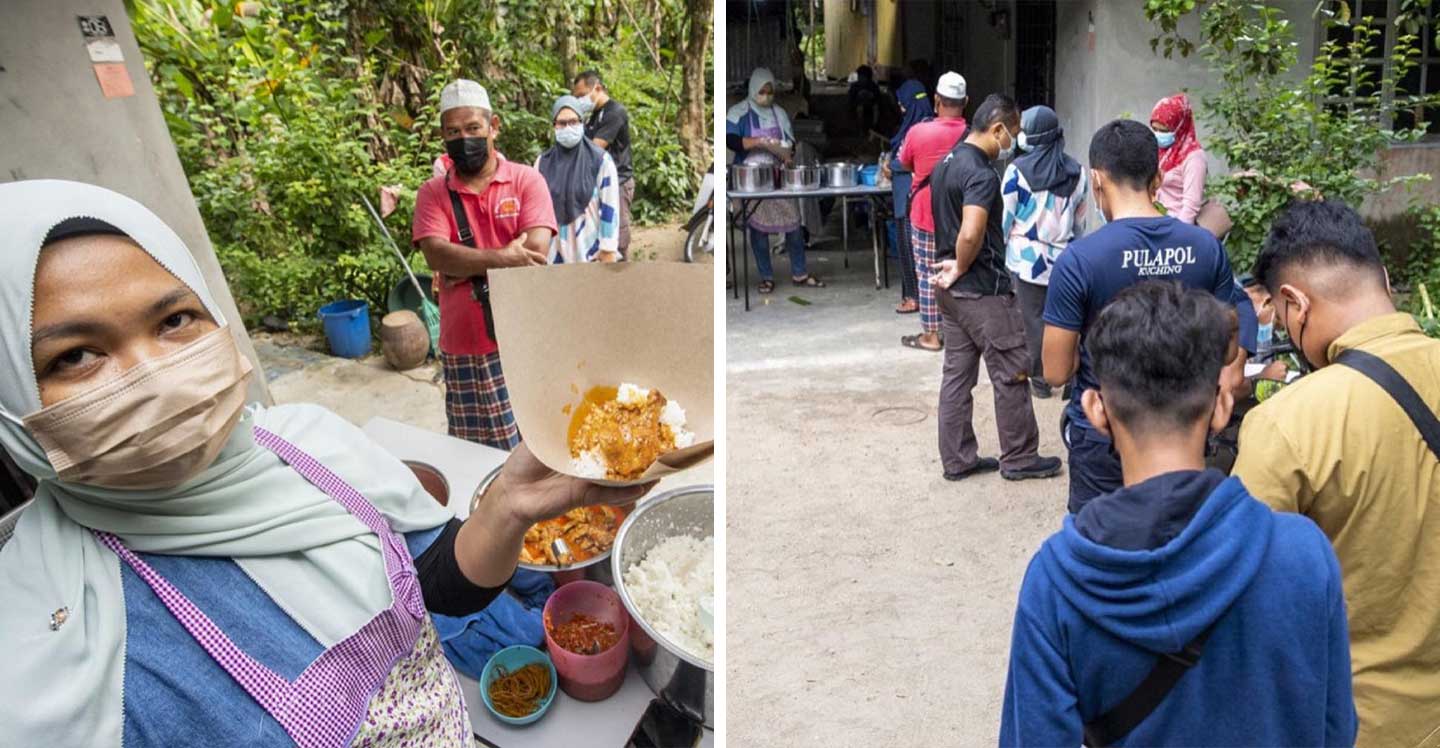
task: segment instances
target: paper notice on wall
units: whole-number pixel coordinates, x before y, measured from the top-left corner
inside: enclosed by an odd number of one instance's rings
[[[108,99],[133,96],[135,92],[132,80],[125,65],[121,63],[101,63],[93,65],[103,96]]]
[[[97,38],[87,40],[86,47],[92,63],[116,63],[124,61],[120,45],[112,38]]]

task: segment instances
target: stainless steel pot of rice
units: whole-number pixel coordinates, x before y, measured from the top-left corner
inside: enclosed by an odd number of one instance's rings
[[[689,535],[699,538],[712,537],[714,520],[713,485],[698,485],[673,490],[644,501],[629,515],[617,534],[611,566],[615,587],[627,611],[638,626],[631,629],[632,661],[654,693],[676,708],[714,729],[714,666],[665,638],[639,611],[624,583],[624,571],[645,558],[649,551],[667,538],[678,535]]]
[[[563,566],[530,564],[521,561],[517,564],[519,568],[552,574],[557,586],[568,582],[582,579],[599,582],[608,586],[614,586],[614,581],[612,577],[610,559],[615,545],[611,548],[583,562]],[[475,513],[477,503],[488,487],[499,475],[503,468],[503,464],[489,473],[480,483],[471,500],[471,514]]]

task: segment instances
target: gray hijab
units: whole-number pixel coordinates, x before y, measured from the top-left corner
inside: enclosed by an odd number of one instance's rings
[[[1034,106],[1023,111],[1021,119],[1021,127],[1028,145],[1035,146],[1032,150],[1019,156],[1014,162],[1033,192],[1048,191],[1061,197],[1070,197],[1079,181],[1081,166],[1077,161],[1064,153],[1064,135],[1054,111],[1046,106]]]
[[[57,224],[75,217],[91,217],[117,227],[194,292],[222,327],[224,319],[188,249],[174,232],[139,202],[97,186],[57,180],[34,180],[0,185],[0,443],[23,470],[40,480],[34,503],[23,513],[12,539],[0,551],[0,643],[6,662],[0,670],[0,744],[118,746],[122,736],[126,614],[119,558],[97,541],[87,528],[110,531],[135,551],[231,558],[296,621],[327,648],[347,636],[392,602],[376,537],[347,511],[251,440],[251,426],[263,427],[294,443],[354,486],[401,532],[436,527],[451,515],[429,499],[405,465],[373,444],[354,426],[318,406],[251,407],[214,463],[191,481],[168,490],[122,491],[59,481],[41,449],[19,420],[41,408],[31,355],[31,310],[35,273],[44,236]],[[50,616],[62,607],[70,610],[67,623],[52,631]]]
[[[592,199],[606,153],[586,137],[576,146],[568,149],[557,143],[540,156],[538,167],[548,186],[558,225],[565,226],[585,212]],[[577,98],[569,95],[559,97],[552,107],[552,126],[562,109],[570,109],[583,118],[582,106]]]

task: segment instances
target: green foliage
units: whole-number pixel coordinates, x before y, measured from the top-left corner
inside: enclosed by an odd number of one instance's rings
[[[555,97],[569,91],[568,73],[591,66],[602,71],[613,96],[630,110],[637,185],[636,222],[666,220],[687,207],[704,164],[693,164],[676,141],[676,115],[686,18],[684,0],[622,0],[624,18],[612,0],[127,0],[127,7],[173,139],[226,276],[248,321],[272,314],[313,329],[318,306],[340,298],[363,298],[382,314],[387,293],[403,272],[360,198],[378,203],[380,186],[401,186],[400,206],[385,222],[418,272],[425,270],[422,254],[408,249],[414,193],[444,149],[438,133],[438,97],[444,83],[461,76],[483,81],[502,120],[496,147],[513,161],[530,164],[553,140],[549,111]],[[556,47],[571,39],[573,69],[566,71]]]
[[[1216,88],[1206,92],[1200,113],[1212,125],[1206,148],[1223,158],[1232,172],[1210,180],[1207,190],[1223,199],[1234,223],[1227,245],[1236,268],[1250,268],[1274,216],[1294,197],[1338,199],[1358,207],[1365,197],[1426,179],[1428,175],[1386,176],[1377,172],[1380,155],[1391,143],[1418,141],[1424,129],[1387,127],[1385,94],[1392,91],[1398,108],[1440,104],[1440,98],[1413,96],[1399,90],[1398,83],[1415,64],[1420,51],[1417,36],[1400,28],[1385,76],[1364,61],[1383,55],[1383,28],[1376,19],[1350,17],[1347,4],[1343,13],[1322,2],[1316,9],[1324,24],[1348,24],[1354,32],[1349,42],[1325,41],[1308,71],[1299,69],[1294,27],[1278,8],[1232,0],[1210,0],[1203,4],[1200,51],[1217,78]],[[1166,35],[1176,36],[1178,19],[1198,6],[1195,0],[1146,0],[1146,13]],[[1190,48],[1166,41],[1166,50],[1189,54]]]

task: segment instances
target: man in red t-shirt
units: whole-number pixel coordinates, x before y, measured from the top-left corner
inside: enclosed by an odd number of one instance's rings
[[[912,247],[918,283],[922,334],[901,336],[903,346],[939,352],[942,348],[939,335],[940,312],[930,280],[935,259],[935,227],[931,205],[931,193],[927,181],[936,164],[959,142],[967,129],[964,112],[967,101],[966,82],[958,73],[948,72],[940,77],[936,87],[936,119],[918,124],[911,128],[902,144],[898,157],[901,164],[913,173],[913,183],[909,215]]]
[[[532,167],[510,162],[492,148],[500,119],[492,113],[487,91],[476,82],[462,79],[447,85],[441,94],[441,130],[452,169],[427,181],[417,193],[411,241],[422,250],[430,267],[441,277],[439,298],[441,313],[440,348],[446,386],[446,411],[450,435],[508,450],[520,442],[505,385],[497,343],[488,328],[488,288],[483,278],[490,269],[544,265],[552,235],[558,231],[546,180]],[[463,237],[452,205],[461,204],[468,228]]]

